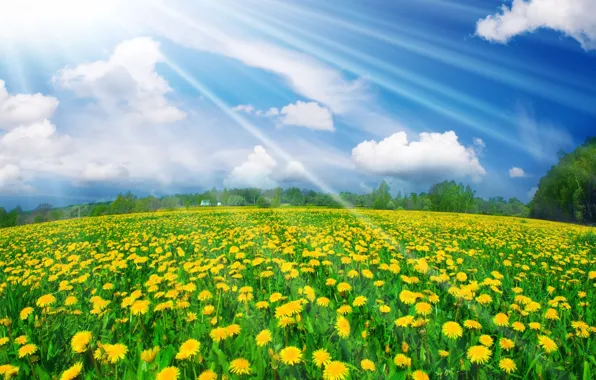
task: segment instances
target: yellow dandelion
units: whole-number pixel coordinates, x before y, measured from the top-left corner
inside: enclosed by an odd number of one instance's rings
[[[517,368],[516,364],[512,359],[508,358],[504,358],[499,361],[499,368],[508,374],[515,372]]]
[[[345,317],[341,316],[339,318],[338,316],[335,326],[336,330],[338,334],[341,338],[348,338],[350,334],[350,323]]]
[[[185,360],[190,358],[198,354],[200,346],[200,342],[195,339],[188,339],[181,345],[179,350],[176,355],[176,359],[181,360]]]
[[[493,338],[488,335],[487,335],[484,334],[479,337],[479,342],[483,345],[487,347],[491,347],[492,346],[494,342]]]
[[[128,350],[127,346],[123,344],[117,343],[119,344],[105,344],[103,345],[107,358],[107,360],[113,364],[119,361],[124,359]]]
[[[156,380],[176,380],[179,378],[180,372],[178,368],[173,366],[168,367],[164,368],[156,375]]]
[[[467,357],[472,363],[479,364],[483,364],[489,361],[492,354],[492,351],[488,348],[482,345],[477,345],[469,348],[467,352]]]
[[[400,353],[395,356],[393,362],[394,360],[395,365],[401,368],[410,367],[411,365],[411,358],[410,358],[405,355],[401,353]]]
[[[26,307],[20,311],[20,319],[22,320],[26,320],[31,315],[34,310],[32,307]]]
[[[21,358],[32,355],[33,354],[38,351],[38,347],[34,344],[27,344],[19,348],[18,353],[18,357]]]
[[[87,349],[87,347],[91,340],[93,336],[91,332],[87,331],[83,331],[75,333],[71,340],[71,346],[72,350],[76,353],[84,353]]]
[[[256,339],[256,344],[260,347],[264,346],[271,342],[272,342],[272,335],[270,330],[266,329],[264,330],[263,330],[256,336],[255,341]]]
[[[374,372],[376,369],[374,362],[368,359],[363,359],[360,364],[361,364],[361,366],[362,370],[367,371]]]
[[[493,319],[493,323],[498,326],[508,326],[509,324],[509,318],[506,314],[502,313],[498,313]]]
[[[543,348],[545,352],[549,353],[553,352],[557,350],[557,345],[552,339],[547,336],[543,335],[539,335],[541,336],[538,336],[538,341],[539,345]]]
[[[208,369],[204,371],[199,375],[198,380],[217,380],[217,374],[213,371]]]
[[[301,361],[302,357],[302,353],[301,350],[296,347],[292,346],[290,346],[281,350],[279,354],[280,358],[283,363],[287,365],[292,365],[290,366],[297,364]]]
[[[83,367],[83,363],[81,362],[77,362],[79,363],[76,363],[65,371],[63,373],[60,378],[60,380],[70,380],[74,379],[81,374]]]
[[[451,321],[444,323],[442,327],[442,332],[446,337],[451,339],[455,339],[459,338],[463,336],[463,330],[461,326],[456,322]]]
[[[323,349],[319,349],[319,350],[314,351],[312,355],[313,359],[313,363],[318,367],[321,367],[326,365],[331,361],[331,357],[327,350]]]
[[[332,361],[327,364],[323,373],[323,378],[326,380],[342,380],[346,378],[349,374],[349,370],[347,366],[343,363],[339,361]]]
[[[56,302],[56,298],[51,294],[47,294],[38,298],[36,305],[40,307],[46,307],[51,305],[55,303]]]
[[[411,375],[412,379],[415,380],[429,380],[429,377],[427,373],[421,370],[415,370]]]
[[[143,361],[147,363],[152,363],[155,359],[160,350],[160,346],[156,346],[152,348],[142,351],[140,356]]]
[[[249,361],[243,358],[239,358],[232,360],[230,363],[230,371],[234,374],[240,375],[247,374],[247,375],[251,373],[251,369]]]

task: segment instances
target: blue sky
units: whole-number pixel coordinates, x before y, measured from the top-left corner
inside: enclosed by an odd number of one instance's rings
[[[394,192],[425,191],[432,182],[449,179],[471,184],[480,196],[514,196],[528,202],[541,176],[556,162],[558,150],[569,151],[596,132],[596,5],[592,0],[522,1],[469,0],[365,1],[139,1],[57,0],[50,5],[39,0],[24,0],[11,5],[0,16],[0,150],[0,203],[9,209],[18,203],[29,209],[44,201],[57,205],[109,199],[129,188],[139,195],[246,186],[298,186],[335,192],[346,190],[364,193],[386,178]]]

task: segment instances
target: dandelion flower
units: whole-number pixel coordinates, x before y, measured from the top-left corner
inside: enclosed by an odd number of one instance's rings
[[[494,342],[492,338],[488,335],[487,335],[484,334],[479,337],[479,342],[483,345],[487,347],[491,347],[492,346]]]
[[[547,336],[543,335],[539,335],[538,338],[539,345],[545,350],[545,352],[549,353],[553,352],[557,350],[557,345],[552,339]]]
[[[172,366],[171,367],[167,367],[163,369],[157,374],[156,379],[157,380],[177,380],[180,374],[179,368]]]
[[[92,339],[92,333],[88,331],[81,331],[83,332],[78,332],[72,337],[71,342],[71,346],[73,351],[77,353],[84,353],[87,349],[88,345]]]
[[[513,322],[512,325],[511,325],[514,331],[521,332],[525,331],[526,328],[524,324],[520,322]]]
[[[198,380],[217,380],[217,374],[213,371],[208,369],[204,371],[199,375]]]
[[[36,305],[40,307],[46,307],[51,305],[55,303],[56,302],[56,298],[51,294],[47,294],[38,298]]]
[[[196,355],[199,351],[200,346],[200,342],[194,339],[189,339],[181,345],[179,350],[176,356],[176,359],[181,360],[185,360],[190,358]]]
[[[124,359],[128,349],[126,345],[118,343],[119,344],[107,344],[103,345],[105,351],[108,359],[112,364],[116,363],[119,361]]]
[[[266,329],[264,330],[263,330],[257,335],[255,339],[258,346],[261,347],[266,345],[272,341],[272,335],[270,330]]]
[[[428,374],[421,370],[415,370],[411,375],[413,380],[429,380],[429,378]]]
[[[488,362],[493,352],[488,348],[482,345],[477,345],[469,348],[467,352],[467,357],[472,363],[481,364]]]
[[[451,321],[444,323],[442,327],[442,333],[448,338],[452,339],[456,339],[462,336],[463,334],[463,330],[461,326],[456,322]]]
[[[482,329],[482,325],[478,322],[474,320],[466,320],[464,323],[464,327],[468,328],[469,329],[478,330]]]
[[[9,342],[9,338],[7,337],[4,337],[0,338],[0,347],[4,346],[5,344]]]
[[[247,375],[251,373],[251,370],[249,361],[243,358],[239,358],[232,360],[230,363],[230,371],[234,374],[240,375],[247,374]]]
[[[507,351],[515,347],[515,343],[513,340],[506,338],[501,338],[499,341],[499,345],[503,350]]]
[[[21,358],[32,355],[36,352],[37,352],[38,348],[35,344],[27,344],[18,349],[18,357]]]
[[[143,361],[147,363],[152,363],[155,359],[157,355],[160,350],[160,346],[156,346],[152,348],[147,350],[142,351],[140,356]]]
[[[508,326],[509,324],[509,318],[506,314],[502,313],[498,313],[493,319],[493,322],[498,326]]]
[[[20,311],[20,318],[21,320],[25,320],[31,315],[34,310],[32,307],[26,307]]]
[[[415,310],[417,314],[423,315],[425,316],[431,313],[432,311],[432,307],[429,303],[425,302],[420,302],[415,305]]]
[[[339,361],[332,361],[326,365],[325,369],[323,373],[323,378],[326,380],[342,380],[346,378],[349,374],[349,370],[347,366],[343,363]]]
[[[395,356],[393,362],[394,360],[395,365],[401,368],[410,367],[411,365],[411,358],[410,358],[405,355],[401,353],[400,353]]]
[[[516,371],[517,367],[515,363],[512,359],[508,358],[504,358],[499,361],[499,368],[508,374],[509,374]]]
[[[214,329],[210,331],[210,336],[215,342],[219,342],[227,338],[229,335],[226,329],[221,327],[219,327]]]
[[[81,374],[83,367],[83,366],[82,362],[78,362],[63,372],[62,377],[61,375],[60,380],[70,380],[74,379]]]
[[[298,348],[293,346],[289,346],[281,350],[279,354],[280,357],[282,362],[287,365],[294,365],[300,362],[302,358],[302,352]]]
[[[314,364],[318,367],[321,367],[326,365],[331,361],[331,357],[327,350],[323,349],[320,349],[313,352],[313,360]]]
[[[376,369],[374,362],[368,359],[363,359],[360,364],[361,364],[361,366],[362,370],[367,371],[374,372]]]
[[[338,334],[341,338],[345,338],[349,337],[350,333],[350,323],[345,317],[341,316],[337,319],[335,326],[336,329]]]
[[[359,296],[355,298],[352,304],[354,307],[358,307],[366,305],[367,301],[367,298],[363,296]]]

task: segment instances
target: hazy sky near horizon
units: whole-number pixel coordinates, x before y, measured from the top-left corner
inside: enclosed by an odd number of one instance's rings
[[[297,1],[104,0],[0,1],[0,204],[8,209],[19,203],[28,209],[42,202],[62,205],[113,198],[120,191],[131,190],[139,195],[202,191],[209,188],[298,186],[330,192],[349,191],[366,192],[386,178],[394,193],[426,190],[430,184],[446,179],[471,184],[483,198],[498,195],[529,201],[541,176],[556,162],[559,150],[569,151],[596,132],[596,3],[592,0],[537,0]]]

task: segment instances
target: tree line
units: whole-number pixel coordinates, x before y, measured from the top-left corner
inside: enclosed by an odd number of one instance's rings
[[[254,188],[225,189],[219,190],[215,188],[201,193],[168,195],[161,197],[150,196],[144,197],[135,196],[132,192],[120,193],[113,201],[81,204],[58,208],[45,203],[30,211],[24,211],[18,206],[9,212],[0,206],[0,227],[4,227],[49,221],[91,216],[148,212],[196,207],[203,205],[214,206],[220,205],[231,206],[279,207],[287,205],[294,206],[320,206],[336,208],[353,207],[392,210],[421,210],[518,216],[527,217],[530,209],[517,198],[505,199],[501,197],[485,199],[478,197],[471,187],[450,180],[433,185],[427,192],[391,195],[389,185],[383,180],[376,189],[366,195],[350,192],[342,192],[338,194],[331,194],[293,187],[284,189],[280,188],[265,190]]]

